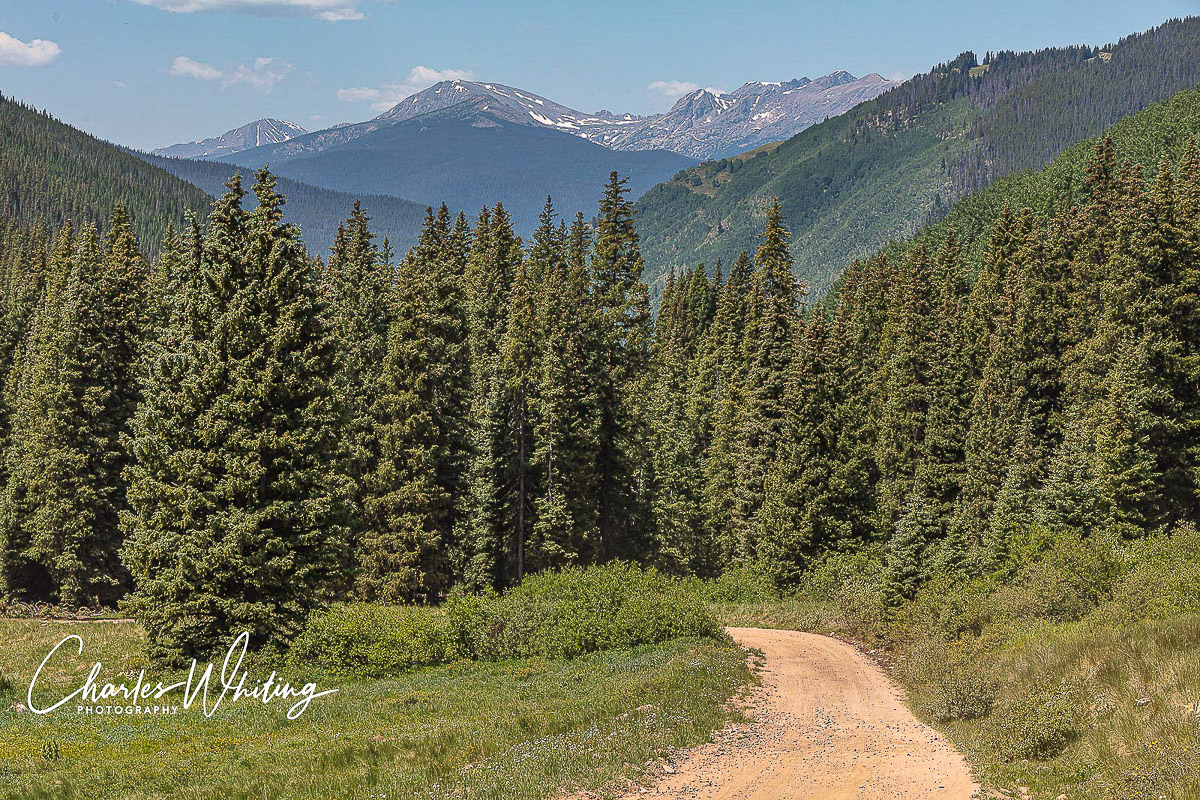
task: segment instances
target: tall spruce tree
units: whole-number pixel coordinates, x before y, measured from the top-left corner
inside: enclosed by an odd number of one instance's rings
[[[642,278],[643,264],[633,219],[634,213],[626,182],[613,171],[601,199],[590,263],[594,297],[601,326],[602,355],[599,366],[600,418],[598,460],[599,472],[599,533],[601,557],[634,556],[639,550],[646,525],[647,501],[643,470],[648,458],[648,431],[644,399],[649,393],[652,331],[648,289]]]
[[[329,329],[334,339],[337,362],[335,385],[347,414],[345,441],[347,452],[347,473],[353,482],[355,513],[352,517],[352,532],[356,538],[360,535],[363,522],[361,511],[365,479],[376,469],[379,451],[376,429],[376,402],[387,352],[387,338],[392,316],[392,275],[374,241],[369,224],[370,218],[356,201],[345,224],[340,226],[323,277],[323,289],[328,301]]]
[[[137,584],[128,604],[147,630],[152,654],[174,661],[206,654],[246,630],[255,646],[283,642],[296,633],[309,611],[344,592],[350,573],[347,520],[351,490],[344,472],[344,416],[332,380],[336,362],[315,266],[306,256],[296,227],[283,222],[283,197],[275,191],[275,178],[263,169],[256,174],[256,210],[245,212],[240,177],[230,180],[228,193],[215,203],[203,241],[179,272],[170,333],[155,343],[142,378],[143,401],[134,420],[124,559]]]
[[[534,460],[540,479],[540,492],[534,503],[535,516],[527,549],[530,569],[555,568],[592,561],[600,554],[598,506],[595,501],[600,493],[598,463],[601,429],[600,379],[603,363],[602,326],[590,291],[587,258],[589,234],[581,214],[576,217],[569,231],[560,226],[556,242],[545,241],[543,231],[535,236],[529,260],[546,273],[539,299],[537,331],[545,338],[537,368],[536,402],[534,406]]]
[[[464,577],[470,587],[499,586],[516,571],[510,568],[514,551],[508,540],[513,527],[512,503],[506,487],[512,461],[506,460],[509,428],[505,405],[503,351],[515,276],[522,261],[521,242],[512,230],[510,218],[500,204],[493,209],[482,209],[476,226],[465,278],[472,374],[471,395],[472,455],[469,471],[469,509],[463,533]],[[544,214],[539,233],[553,224]]]
[[[393,601],[431,598],[450,583],[454,559],[464,560],[455,533],[462,530],[466,517],[465,489],[469,452],[470,359],[466,310],[462,301],[462,281],[467,250],[465,232],[457,222],[452,230],[444,204],[435,218],[430,209],[419,243],[406,255],[397,272],[394,314],[375,412],[380,455],[376,471],[366,479],[364,536],[359,548],[358,592],[362,597]]]
[[[782,210],[776,198],[767,211],[767,219],[755,257],[750,293],[751,319],[744,346],[748,359],[745,381],[746,408],[739,421],[736,511],[733,522],[745,558],[754,558],[756,549],[753,539],[755,518],[762,503],[767,477],[783,443],[787,412],[787,386],[793,363],[799,319],[799,304],[807,289],[793,275],[789,243],[790,235],[784,224]]]

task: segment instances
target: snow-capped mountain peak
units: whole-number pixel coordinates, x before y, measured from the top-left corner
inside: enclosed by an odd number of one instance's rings
[[[680,98],[667,113],[641,119],[637,126],[607,132],[598,141],[618,149],[669,149],[699,158],[714,158],[739,152],[773,141],[789,138],[807,127],[843,113],[859,103],[874,97],[895,85],[875,73],[859,79],[842,69],[813,80],[805,77],[784,81],[750,81],[732,92],[721,94],[705,89],[698,89]]]
[[[225,132],[219,136],[165,147],[152,151],[155,155],[186,158],[217,158],[259,146],[284,142],[307,133],[305,129],[293,122],[271,118],[264,118]]]

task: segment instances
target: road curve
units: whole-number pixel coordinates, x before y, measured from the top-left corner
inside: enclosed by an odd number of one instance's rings
[[[832,638],[793,631],[731,627],[727,630],[741,646],[761,650],[765,659],[751,724],[730,725],[716,735],[715,741],[684,753],[659,785],[634,791],[633,797],[686,798],[696,800],[969,800],[978,789],[963,758],[935,731],[918,721],[904,705],[900,691],[869,658],[848,644]]]

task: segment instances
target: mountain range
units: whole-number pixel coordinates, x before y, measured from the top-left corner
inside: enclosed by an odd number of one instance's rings
[[[519,232],[531,232],[548,194],[566,214],[593,208],[601,185],[612,170],[626,176],[633,198],[703,159],[781,139],[846,110],[894,85],[874,73],[861,79],[840,70],[815,80],[801,78],[783,82],[751,82],[728,94],[701,89],[680,98],[669,112],[650,116],[579,111],[528,91],[496,83],[460,80],[440,82],[405,99],[373,119],[306,133],[297,124],[263,119],[211,139],[155,150],[154,155],[221,160],[250,169],[269,163],[280,175],[309,185],[343,192],[388,195],[432,206],[444,201],[453,208],[471,211],[502,198]]]
[[[645,116],[600,111],[587,114],[533,93],[503,84],[464,80],[442,81],[405,99],[370,121],[333,126],[280,153],[313,152],[343,143],[386,126],[467,103],[481,104],[492,114],[514,124],[548,128],[583,138],[614,150],[666,150],[700,160],[733,154],[769,142],[785,139],[829,117],[836,116],[898,84],[874,73],[858,78],[841,69],[813,80],[806,77],[783,82],[750,81],[729,94],[701,88],[682,96],[667,113]],[[155,155],[196,158],[220,158],[258,146],[278,144],[301,137],[307,131],[292,122],[264,118],[210,139],[164,147],[153,151]]]
[[[617,151],[542,125],[531,126],[511,120],[512,115],[483,98],[476,98],[399,121],[378,121],[305,135],[280,144],[257,147],[228,156],[224,161],[251,169],[267,164],[280,175],[312,185],[343,192],[389,195],[434,205],[444,201],[453,210],[472,212],[502,200],[520,233],[532,232],[548,194],[561,212],[572,215],[579,209],[590,213],[610,172],[615,171],[628,178],[628,186],[634,197],[697,162],[693,159],[665,150]]]
[[[750,82],[728,94],[700,88],[681,97],[667,113],[648,116],[614,114],[605,110],[587,114],[526,91],[501,84],[459,80],[440,83],[403,100],[375,120],[398,122],[467,102],[485,101],[491,111],[514,123],[552,128],[618,150],[666,150],[702,160],[740,152],[767,142],[785,139],[829,117],[836,116],[898,84],[873,73],[860,79],[843,70],[813,80],[800,78],[785,82]]]

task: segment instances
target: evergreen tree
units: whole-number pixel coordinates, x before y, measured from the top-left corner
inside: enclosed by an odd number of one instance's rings
[[[498,204],[494,210],[482,209],[476,226],[465,278],[469,339],[472,363],[471,408],[473,450],[469,473],[470,507],[462,536],[465,562],[463,573],[469,586],[501,586],[510,570],[514,553],[507,541],[512,530],[511,498],[506,496],[508,425],[504,404],[503,343],[507,329],[514,278],[522,260],[520,242],[503,207]],[[553,223],[545,217],[539,232]]]
[[[638,552],[640,533],[645,527],[645,478],[641,471],[647,462],[647,425],[644,402],[649,392],[652,329],[647,285],[641,281],[643,265],[633,219],[635,209],[627,197],[626,181],[613,171],[600,202],[596,234],[590,262],[594,299],[601,327],[601,357],[598,369],[600,409],[598,464],[599,473],[599,533],[601,557],[632,556]]]
[[[128,604],[148,632],[152,654],[175,661],[204,655],[243,631],[250,631],[253,646],[283,642],[296,633],[309,611],[344,591],[349,574],[347,521],[351,486],[343,473],[344,418],[332,380],[335,362],[333,339],[326,326],[315,265],[306,258],[296,227],[283,223],[283,200],[269,171],[256,173],[256,210],[245,212],[240,178],[232,178],[228,193],[215,203],[198,254],[180,270],[170,332],[154,344],[141,384],[144,399],[132,424],[129,502],[123,557],[137,584]]]
[[[750,293],[750,319],[745,336],[744,350],[749,357],[745,380],[747,406],[741,417],[738,434],[739,462],[734,528],[741,531],[738,538],[751,540],[743,548],[745,557],[753,557],[755,547],[752,528],[761,503],[768,473],[783,443],[787,399],[786,389],[792,367],[799,317],[799,304],[806,290],[794,277],[788,242],[789,238],[779,203],[776,199],[767,210],[767,220],[755,258]]]
[[[348,461],[347,471],[355,486],[355,508],[361,509],[364,479],[376,468],[379,448],[375,432],[378,421],[373,414],[382,376],[381,369],[387,355],[387,336],[391,320],[392,278],[369,228],[370,218],[356,201],[349,218],[341,225],[323,276],[324,292],[328,300],[329,329],[334,339],[337,358],[336,386],[347,412],[346,444]],[[362,515],[356,512],[351,526],[355,536],[361,535]]]
[[[601,429],[600,380],[603,365],[602,330],[589,288],[587,261],[588,233],[580,214],[568,231],[560,227],[554,244],[546,240],[544,230],[535,237],[529,261],[545,274],[539,298],[537,329],[545,339],[537,366],[534,411],[534,460],[540,481],[540,492],[534,502],[534,520],[528,547],[528,569],[559,568],[570,564],[587,563],[599,556],[599,510],[595,500],[600,494],[598,464]]]
[[[924,247],[916,247],[896,275],[894,303],[881,346],[886,354],[885,361],[876,377],[881,400],[876,460],[881,473],[878,487],[880,528],[886,530],[893,524],[913,490],[914,477],[926,448],[925,439],[927,418],[934,379],[933,331],[930,264]]]
[[[466,312],[461,295],[467,245],[461,224],[450,227],[448,211],[443,204],[436,217],[430,209],[421,238],[400,264],[396,278],[395,305],[374,419],[381,454],[375,472],[367,478],[364,502],[365,530],[359,552],[358,594],[390,601],[432,597],[449,584],[454,559],[463,560],[461,543],[453,536],[466,524],[466,470],[469,460],[470,358]]]

